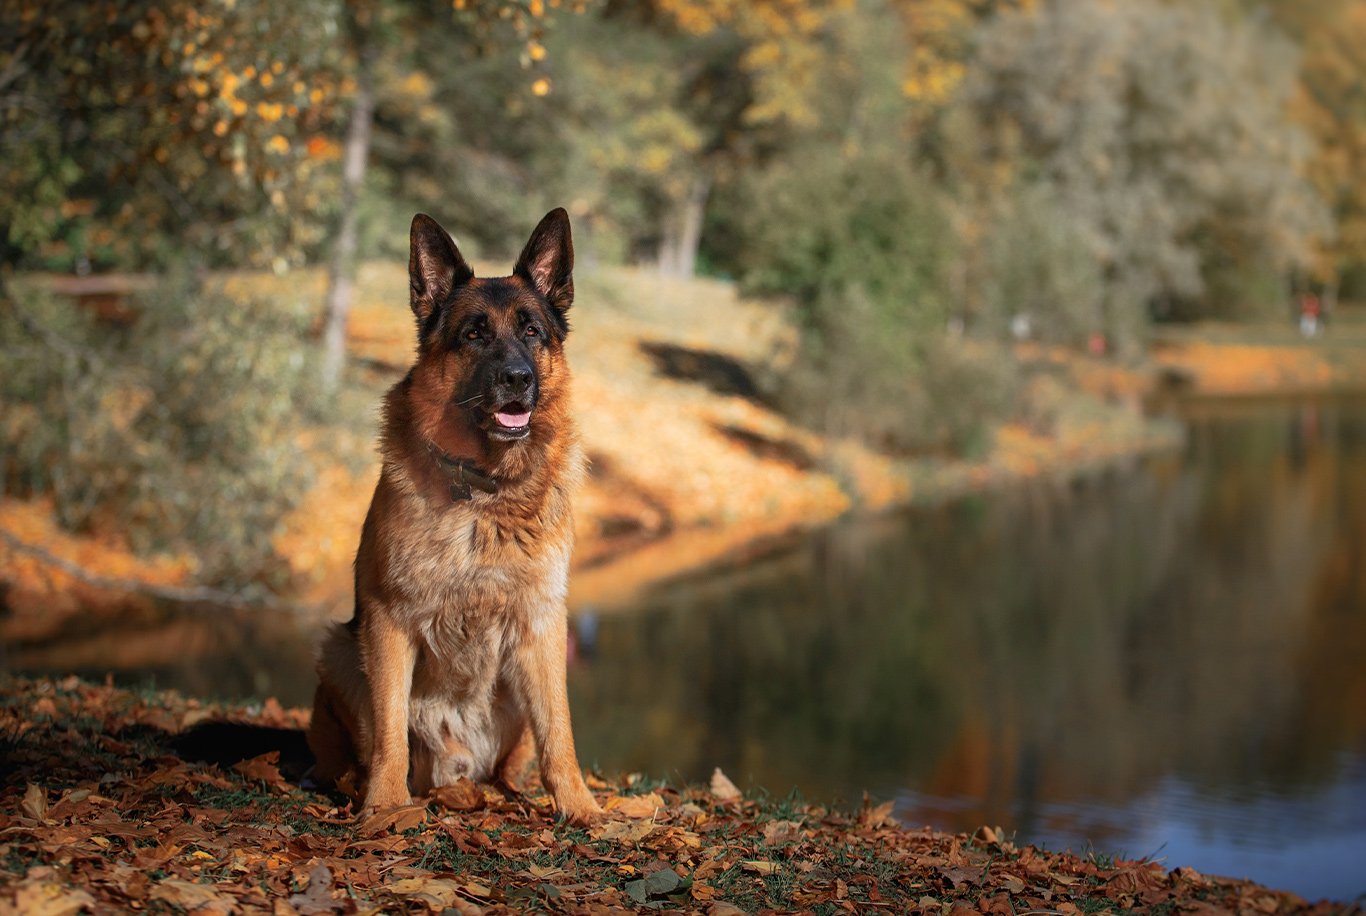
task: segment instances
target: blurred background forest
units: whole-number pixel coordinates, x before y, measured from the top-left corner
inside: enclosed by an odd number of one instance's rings
[[[1003,448],[1016,470],[1050,460],[1049,442],[1076,461],[1089,440],[1152,444],[1136,405],[1154,371],[1151,347],[1162,326],[1199,321],[1290,328],[1301,296],[1315,295],[1331,325],[1366,288],[1366,4],[1356,0],[661,0],[583,3],[554,0],[0,1],[0,339],[8,545],[90,536],[141,560],[53,549],[74,564],[171,583],[193,580],[280,593],[349,558],[367,492],[376,394],[402,370],[410,345],[402,269],[412,213],[434,213],[478,263],[508,260],[542,212],[563,204],[572,215],[581,283],[576,365],[596,412],[623,417],[699,408],[693,396],[649,389],[643,379],[685,375],[719,399],[702,430],[584,421],[596,468],[581,534],[585,549],[702,526],[832,517],[852,504],[894,503],[960,459],[963,481],[990,478]],[[760,463],[743,474],[737,449]]]

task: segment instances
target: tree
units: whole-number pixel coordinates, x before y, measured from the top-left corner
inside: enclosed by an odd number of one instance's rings
[[[970,140],[957,159],[987,162],[986,170],[1012,183],[1046,185],[1104,278],[1095,331],[1132,341],[1152,308],[1158,316],[1246,310],[1246,301],[1209,301],[1226,277],[1262,272],[1273,282],[1310,258],[1312,240],[1327,227],[1322,207],[1302,174],[1310,144],[1284,114],[1294,83],[1295,48],[1271,27],[1246,20],[1227,21],[1207,7],[1141,2],[1118,4],[1051,0],[1033,11],[1006,13],[986,23],[977,39],[975,56],[959,93],[971,119]]]
[[[328,137],[338,86],[325,24],[333,18],[331,0],[310,0],[286,6],[255,0],[208,7],[179,0],[147,0],[49,4],[11,0],[0,5],[0,190],[8,204],[0,220],[0,261],[31,267],[80,268],[156,266],[187,253],[202,263],[282,264],[303,259],[319,243],[326,198]]]
[[[339,383],[345,354],[345,329],[351,301],[351,286],[359,228],[359,207],[373,135],[376,112],[376,71],[386,56],[404,56],[407,49],[420,44],[420,37],[434,32],[450,36],[453,48],[465,53],[476,49],[458,39],[476,35],[497,35],[507,45],[514,43],[506,37],[504,26],[510,27],[518,45],[527,48],[529,60],[541,59],[543,31],[540,25],[546,14],[545,0],[454,0],[454,15],[465,23],[466,32],[457,32],[450,7],[430,0],[383,4],[373,0],[343,0],[342,21],[353,88],[347,125],[340,212],[329,272],[323,323],[324,353],[322,383],[325,390],[333,392]],[[527,82],[530,91],[541,94],[549,91],[549,81],[542,77]]]
[[[660,81],[672,91],[659,97],[672,122],[668,126],[685,144],[671,152],[669,168],[660,170],[656,200],[651,203],[656,225],[650,234],[659,268],[665,274],[688,276],[695,272],[707,204],[713,188],[740,170],[760,166],[774,149],[790,143],[794,133],[817,125],[814,97],[820,90],[820,81],[830,74],[829,40],[832,21],[852,10],[853,0],[763,0],[754,3],[731,0],[656,0],[645,4],[609,2],[605,14],[610,20],[653,33],[672,47],[669,55],[676,72]]]
[[[1316,279],[1324,285],[1330,308],[1343,274],[1366,267],[1366,183],[1360,179],[1366,172],[1366,50],[1366,4],[1358,0],[1335,0],[1310,4],[1276,0],[1269,6],[1276,21],[1301,43],[1297,90],[1291,100],[1291,114],[1315,139],[1315,149],[1307,163],[1307,174],[1331,211],[1336,232],[1319,236],[1313,270]]]

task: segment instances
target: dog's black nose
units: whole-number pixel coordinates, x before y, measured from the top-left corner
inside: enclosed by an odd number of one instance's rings
[[[504,367],[501,372],[499,382],[513,393],[522,393],[529,389],[533,380],[533,372],[527,364],[512,364]]]

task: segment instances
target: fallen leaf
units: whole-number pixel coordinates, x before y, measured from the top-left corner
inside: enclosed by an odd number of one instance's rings
[[[553,877],[564,875],[563,869],[552,866],[543,866],[534,864],[528,867],[528,871],[533,877],[544,880]]]
[[[868,827],[876,828],[886,826],[895,826],[898,822],[891,816],[895,805],[895,800],[890,800],[874,808],[865,808],[860,815],[860,822]]]
[[[85,891],[77,888],[66,888],[54,883],[43,881],[30,881],[19,886],[15,899],[15,912],[33,916],[72,916],[85,908],[95,909],[95,899]]]
[[[590,831],[590,835],[593,839],[607,841],[625,843],[636,843],[660,827],[650,820],[640,820],[618,820],[602,822],[594,826]]]
[[[234,771],[250,779],[258,780],[273,788],[284,788],[286,784],[278,768],[279,751],[271,751],[256,757],[239,762],[233,766]]]
[[[476,897],[487,899],[492,897],[493,893],[492,889],[488,886],[475,882],[466,882],[459,887],[467,894]]]
[[[394,833],[401,834],[424,823],[427,815],[426,805],[409,805],[385,811],[378,812],[365,819],[357,829],[358,834],[365,837],[373,837],[392,829]]]
[[[764,843],[771,846],[780,845],[800,839],[801,833],[801,823],[785,820],[767,822],[763,828]]]
[[[413,877],[399,880],[385,886],[385,890],[397,896],[420,900],[438,907],[453,907],[459,898],[462,885],[454,880],[420,877]]]
[[[436,787],[430,794],[431,799],[447,809],[459,811],[475,810],[485,807],[486,801],[483,791],[478,785],[466,777],[462,777],[453,784]]]
[[[741,862],[741,867],[745,871],[765,876],[770,876],[779,872],[782,867],[778,864],[770,861],[758,860],[746,860]]]
[[[745,911],[734,905],[723,902],[713,902],[707,911],[707,916],[744,916]]]
[[[972,867],[958,866],[956,867],[942,867],[938,869],[941,875],[949,879],[955,888],[965,885],[976,885],[980,883],[983,875],[983,869],[979,867]]]
[[[318,863],[309,874],[308,884],[304,892],[292,895],[289,899],[289,904],[302,916],[312,916],[343,911],[346,905],[334,899],[332,895],[334,880],[332,873],[326,864]]]
[[[645,795],[627,796],[613,795],[603,806],[606,811],[613,812],[632,818],[644,818],[653,817],[656,811],[664,805],[663,799],[656,793],[652,792]]]
[[[28,783],[21,807],[26,816],[38,821],[46,821],[48,812],[48,804],[45,790],[33,783]]]
[[[717,799],[723,801],[737,800],[742,798],[742,793],[734,783],[724,774],[720,768],[716,767],[711,778],[710,787],[711,794]]]
[[[216,912],[229,912],[235,908],[233,898],[219,894],[213,885],[201,884],[175,878],[166,878],[157,882],[150,894],[151,899],[160,900],[187,910],[205,909]]]
[[[630,897],[638,903],[644,904],[650,897],[664,896],[677,890],[684,882],[672,869],[664,868],[653,872],[640,879],[627,882],[625,889]]]

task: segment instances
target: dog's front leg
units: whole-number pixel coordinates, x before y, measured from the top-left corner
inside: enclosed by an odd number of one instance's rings
[[[370,691],[373,734],[369,764],[369,781],[364,805],[368,809],[387,809],[409,804],[411,800],[407,783],[409,769],[408,718],[416,650],[410,634],[397,624],[383,609],[375,608],[363,618],[364,637],[362,642],[365,671]]]
[[[542,778],[561,814],[574,823],[585,824],[602,814],[601,810],[585,784],[577,759],[573,739],[566,684],[567,616],[561,607],[555,620],[528,634],[519,647],[517,655],[524,694],[523,699],[538,750]]]

